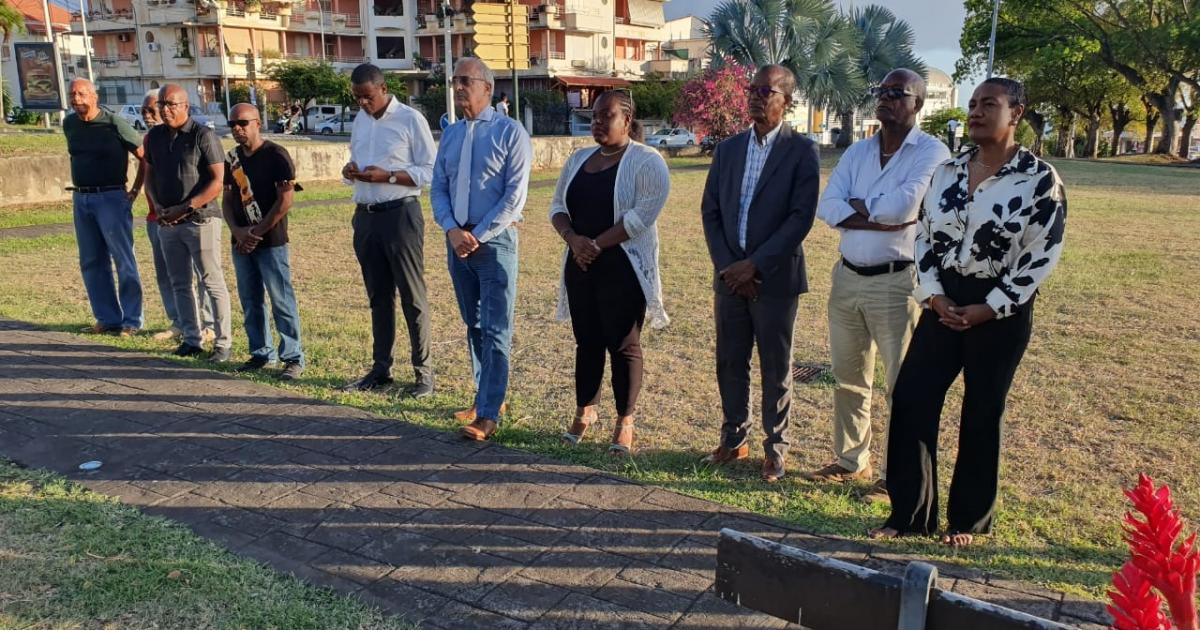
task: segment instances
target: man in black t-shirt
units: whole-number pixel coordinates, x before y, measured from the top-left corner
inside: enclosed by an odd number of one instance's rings
[[[232,135],[238,146],[227,155],[222,211],[233,235],[233,259],[251,357],[237,370],[256,371],[281,360],[285,366],[279,378],[293,381],[302,374],[304,365],[298,309],[290,276],[287,224],[287,215],[292,205],[295,186],[295,168],[285,148],[261,138],[261,118],[254,105],[243,103],[232,107],[229,118]],[[271,310],[280,341],[276,352],[267,318],[264,290],[271,301]]]
[[[138,195],[138,190],[126,191],[129,153],[142,158],[141,138],[125,120],[100,108],[96,91],[90,81],[80,78],[72,81],[69,87],[70,104],[74,112],[63,120],[63,129],[70,157],[73,197],[73,218],[79,252],[82,277],[95,320],[84,332],[135,334],[143,325],[142,290],[133,248],[131,203]],[[113,270],[115,265],[117,282],[114,287]]]

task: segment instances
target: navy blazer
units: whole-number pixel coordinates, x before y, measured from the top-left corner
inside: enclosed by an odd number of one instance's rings
[[[761,282],[759,294],[779,296],[798,295],[808,291],[802,243],[813,224],[819,195],[819,156],[816,145],[806,137],[793,131],[787,123],[783,123],[766,161],[748,210],[746,245],[744,250],[739,246],[738,225],[741,189],[752,128],[723,141],[715,149],[703,196],[701,211],[707,245],[714,268],[714,291],[732,293],[719,277],[719,272],[734,263],[748,258],[756,265]]]

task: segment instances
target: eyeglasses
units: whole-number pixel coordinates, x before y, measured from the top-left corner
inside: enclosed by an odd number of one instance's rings
[[[459,87],[463,87],[464,88],[469,87],[471,81],[479,81],[486,82],[486,80],[481,78],[464,76],[454,76],[452,79],[454,84]]]
[[[770,98],[771,94],[775,93],[783,95],[783,92],[775,89],[768,85],[763,85],[761,86],[748,86],[746,89],[747,96],[753,96],[757,95],[761,99],[765,100]]]
[[[244,128],[249,126],[253,122],[258,122],[258,119],[244,119],[240,120],[228,120],[229,128],[240,127]]]
[[[187,101],[179,101],[175,102],[167,101],[161,101],[157,104],[160,110],[173,109],[181,107],[186,107],[188,103]]]
[[[879,100],[898,100],[910,96],[915,96],[915,94],[910,88],[892,87],[886,87],[880,86],[871,89],[871,95]]]

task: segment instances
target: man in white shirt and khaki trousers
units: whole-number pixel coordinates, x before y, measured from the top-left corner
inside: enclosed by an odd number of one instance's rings
[[[840,233],[840,259],[834,266],[828,309],[833,374],[835,378],[833,447],[836,460],[804,476],[809,480],[824,482],[870,481],[872,474],[870,450],[872,436],[871,413],[876,348],[883,357],[889,397],[921,311],[912,294],[917,283],[914,262],[915,221],[935,167],[951,157],[946,145],[915,127],[916,117],[923,104],[926,90],[923,78],[909,69],[896,69],[873,91],[878,101],[875,117],[884,125],[881,133],[850,146],[835,168],[817,210],[817,216]],[[880,478],[864,498],[869,501],[886,500],[885,471],[881,465]]]

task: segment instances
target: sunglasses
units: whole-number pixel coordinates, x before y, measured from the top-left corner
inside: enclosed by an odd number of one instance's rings
[[[745,89],[748,96],[752,96],[756,95],[763,100],[769,99],[772,93],[783,94],[783,92],[775,89],[768,85],[761,86],[749,86]]]
[[[258,122],[258,119],[244,119],[242,120],[232,120],[228,121],[229,127],[231,128],[240,127],[244,128],[249,126],[253,122]]]
[[[892,87],[880,87],[871,88],[871,95],[879,100],[898,100],[910,96],[915,96],[914,92],[908,88]]]

